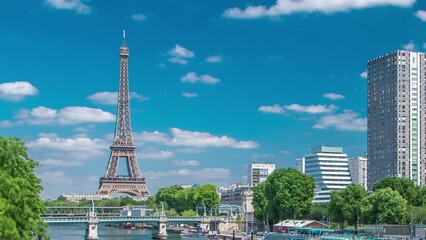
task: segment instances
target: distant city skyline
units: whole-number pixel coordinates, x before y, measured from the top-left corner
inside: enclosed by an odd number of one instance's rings
[[[426,7],[416,0],[364,1],[348,0],[340,4],[325,0],[314,6],[307,1],[272,1],[232,1],[164,0],[156,1],[44,0],[30,1],[8,1],[0,11],[0,69],[0,135],[18,137],[25,141],[30,157],[41,163],[36,173],[43,180],[43,198],[55,198],[64,193],[95,194],[99,179],[105,172],[113,136],[119,75],[118,51],[122,40],[122,31],[126,29],[126,43],[130,50],[129,77],[130,81],[132,128],[140,168],[153,195],[161,186],[214,183],[219,186],[228,186],[232,183],[247,182],[247,166],[254,161],[275,163],[277,168],[295,166],[295,159],[308,153],[312,145],[342,146],[349,157],[363,156],[367,149],[367,60],[399,49],[424,52],[426,47]]]

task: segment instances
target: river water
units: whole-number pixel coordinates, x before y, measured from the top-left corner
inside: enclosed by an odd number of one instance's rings
[[[145,229],[122,229],[103,226],[98,227],[98,234],[99,240],[143,240],[152,239],[152,234],[151,230]],[[47,231],[48,235],[50,236],[51,240],[84,240],[85,231],[85,227],[79,226],[48,226]],[[180,239],[179,235],[175,234],[169,234],[168,239]]]

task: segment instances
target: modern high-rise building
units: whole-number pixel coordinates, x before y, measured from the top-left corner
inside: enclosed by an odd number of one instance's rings
[[[275,164],[269,163],[264,163],[254,162],[248,165],[248,172],[247,174],[248,182],[251,186],[255,186],[260,183],[266,180],[269,175],[275,170]]]
[[[388,176],[394,176],[411,179],[418,185],[425,185],[426,135],[426,93],[426,57],[425,53],[398,50],[368,61],[368,145],[367,149],[368,163],[368,188],[372,189],[374,183]]]
[[[314,178],[315,184],[315,193],[313,201],[314,204],[327,203],[330,201],[330,193],[336,189],[343,189],[352,183],[349,171],[347,154],[343,153],[342,147],[335,147],[319,146],[311,149],[311,154],[297,160],[303,165],[304,173]]]
[[[352,158],[348,160],[350,175],[351,173],[351,178],[353,183],[356,184],[363,186],[367,191],[367,159],[366,157],[358,156],[359,157]]]

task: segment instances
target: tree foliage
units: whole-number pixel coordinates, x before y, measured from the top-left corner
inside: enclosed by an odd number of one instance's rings
[[[155,197],[157,202],[163,202],[166,208],[174,209],[180,214],[188,210],[194,210],[201,203],[205,204],[207,213],[212,206],[219,204],[219,197],[216,190],[216,186],[212,184],[207,184],[193,188],[184,188],[177,185],[166,187],[159,189]],[[203,210],[199,209],[199,214],[202,214]]]
[[[390,188],[385,188],[377,190],[363,199],[362,203],[361,212],[363,219],[369,223],[376,224],[399,224],[403,223],[406,217],[407,209],[407,202],[399,193],[399,192]]]
[[[16,138],[10,138],[0,137],[0,239],[17,240],[39,238],[39,239],[46,238],[44,225],[41,219],[41,215],[45,212],[45,206],[39,195],[42,189],[40,180],[34,175],[34,168],[38,166],[37,162],[29,158],[23,142]]]
[[[268,223],[268,211],[267,213],[268,207],[268,202],[266,197],[265,196],[265,186],[266,182],[262,182],[253,188],[253,198],[252,203],[254,210],[254,214],[256,218],[257,219],[266,222],[264,223]]]
[[[352,184],[341,190],[335,190],[331,193],[330,197],[329,210],[330,216],[334,222],[338,223],[340,228],[344,228],[345,221],[350,225],[354,225],[356,229],[360,219],[361,211],[361,204],[363,199],[367,196],[367,193],[363,186]]]
[[[387,188],[391,188],[392,190],[396,190],[407,202],[408,204],[413,205],[419,205],[421,204],[417,197],[418,193],[418,189],[412,180],[406,178],[392,177],[387,177],[374,184],[373,189],[373,191],[378,191],[376,190]]]
[[[307,216],[310,214],[315,186],[313,178],[292,168],[286,169],[277,169],[270,175],[264,183],[255,188],[255,194],[253,204],[255,215],[263,217],[264,221],[267,217],[271,222],[275,223],[281,220],[297,218]]]

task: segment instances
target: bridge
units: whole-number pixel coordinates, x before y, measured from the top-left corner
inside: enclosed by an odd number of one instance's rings
[[[180,216],[166,216],[164,210],[164,205],[160,202],[162,206],[160,213],[157,213],[153,216],[120,216],[120,211],[124,208],[120,207],[95,208],[93,202],[91,208],[79,207],[53,207],[49,208],[46,214],[41,217],[46,224],[52,225],[77,224],[86,224],[87,227],[85,237],[86,240],[94,240],[98,239],[97,229],[99,224],[113,224],[136,223],[144,223],[158,226],[158,231],[157,238],[162,239],[167,239],[167,225],[186,224],[196,224],[202,229],[208,232],[211,230],[211,226],[215,226],[213,230],[226,229],[235,225],[229,217],[225,216],[212,216],[213,210],[225,210],[232,214],[236,213],[235,209],[241,210],[239,206],[227,205],[219,205],[213,206],[210,212],[210,217],[206,213],[206,208],[204,204],[199,204],[196,209],[197,215],[188,217]],[[198,210],[202,207],[204,211],[202,216],[198,216]]]

